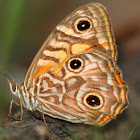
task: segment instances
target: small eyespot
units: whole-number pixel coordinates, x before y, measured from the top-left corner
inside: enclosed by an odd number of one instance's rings
[[[73,72],[79,72],[83,69],[84,63],[84,61],[80,58],[71,58],[68,62],[68,69]]]
[[[92,24],[90,20],[89,19],[85,17],[86,18],[80,18],[75,21],[75,28],[77,32],[82,32],[90,30],[92,28]]]
[[[99,95],[95,93],[88,93],[84,98],[84,103],[88,106],[93,109],[98,109],[102,107],[103,105],[103,98]]]

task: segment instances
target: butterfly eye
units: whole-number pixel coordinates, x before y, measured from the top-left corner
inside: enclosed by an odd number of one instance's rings
[[[68,69],[73,72],[79,72],[83,70],[84,62],[81,58],[71,58],[68,62]]]
[[[13,92],[17,91],[16,90],[16,85],[13,85],[12,88]]]
[[[90,20],[87,18],[80,18],[81,19],[77,19],[75,22],[75,28],[77,32],[81,32],[90,30],[92,28],[92,24]]]
[[[84,101],[84,103],[88,106],[93,109],[98,109],[102,107],[103,105],[103,99],[100,95],[93,93],[89,93],[85,96]]]

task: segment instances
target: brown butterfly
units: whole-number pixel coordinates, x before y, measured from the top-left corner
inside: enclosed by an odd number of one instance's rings
[[[105,9],[101,4],[93,3],[82,6],[77,9],[65,18],[52,32],[42,46],[35,57],[27,73],[23,84],[13,83],[9,82],[10,89],[13,94],[19,97],[21,106],[23,106],[30,111],[38,110],[44,114],[57,118],[76,123],[83,123],[102,126],[111,120],[116,118],[128,105],[127,93],[128,87],[122,79],[122,73],[116,63],[117,59],[117,49],[114,40],[114,36],[112,32],[110,19]],[[10,108],[11,109],[13,101],[12,100]]]

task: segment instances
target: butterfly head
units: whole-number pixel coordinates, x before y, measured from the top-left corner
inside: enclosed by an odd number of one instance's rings
[[[20,89],[18,84],[14,82],[13,85],[8,79],[9,86],[9,90],[10,88],[11,93],[17,96],[19,96],[20,92]]]

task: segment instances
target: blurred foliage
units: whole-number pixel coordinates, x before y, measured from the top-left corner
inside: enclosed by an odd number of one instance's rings
[[[133,127],[131,131],[126,139],[126,140],[130,140],[131,136],[133,135],[134,131],[136,128],[136,126],[137,128],[140,122],[140,116],[137,121],[136,122],[136,123]]]
[[[5,17],[3,17],[3,22],[1,33],[2,34],[1,43],[2,47],[0,47],[0,66],[1,64],[4,68],[5,67],[9,64],[12,57],[12,54],[14,47],[15,40],[17,36],[17,31],[18,29],[21,16],[22,8],[23,10],[24,0],[13,0],[11,1],[7,1],[6,6],[7,4],[7,8],[4,9],[5,15]],[[5,101],[6,95],[6,91],[4,87],[3,89],[1,85],[0,102],[0,108],[3,107]]]
[[[3,26],[1,31],[2,33],[2,40],[1,44],[4,46],[0,48],[0,60],[3,60],[1,61],[0,61],[2,66],[6,66],[10,61],[11,56],[13,51],[15,38],[17,37],[17,31],[19,26],[18,26],[20,21],[22,9],[23,9],[24,1],[25,0],[11,0],[13,1],[8,1],[7,4],[7,8],[5,10],[5,17],[3,22]]]

